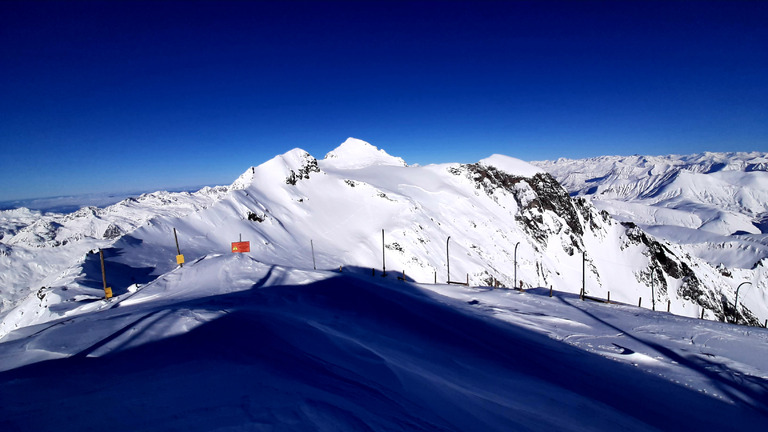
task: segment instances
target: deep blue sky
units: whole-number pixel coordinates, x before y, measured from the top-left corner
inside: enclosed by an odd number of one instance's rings
[[[361,138],[411,163],[472,162],[497,152],[528,160],[587,157],[608,154],[656,154],[768,150],[768,2],[447,2],[132,2],[4,2],[0,3],[0,200],[109,191],[154,190],[188,185],[228,184],[247,168],[298,146],[320,158],[350,136]]]

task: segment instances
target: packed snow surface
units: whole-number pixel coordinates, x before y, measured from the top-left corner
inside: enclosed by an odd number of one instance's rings
[[[137,289],[112,299],[82,301],[73,316],[15,331],[0,346],[0,429],[5,430],[351,430],[631,430],[759,430],[768,425],[768,331],[674,316],[627,306],[586,302],[572,295],[540,289],[523,292],[497,289],[411,283],[368,273],[367,269],[301,270],[262,263],[247,255],[204,256]]]

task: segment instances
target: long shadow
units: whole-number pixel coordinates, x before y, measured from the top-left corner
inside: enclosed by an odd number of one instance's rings
[[[716,400],[649,374],[505,322],[481,314],[459,300],[443,299],[410,284],[345,274],[305,285],[266,285],[274,268],[245,291],[195,299],[153,309],[137,304],[105,312],[124,315],[134,310],[137,316],[119,330],[120,335],[160,310],[176,313],[187,311],[225,312],[221,317],[180,335],[94,358],[85,355],[115,339],[117,334],[93,345],[79,356],[42,362],[0,373],[0,430],[75,430],[108,428],[113,431],[178,429],[193,430],[244,427],[284,430],[316,430],[321,426],[341,430],[515,430],[596,429],[611,424],[631,430],[711,430],[713,425],[728,427],[736,417],[740,428],[757,430],[768,423],[764,410],[758,411]],[[582,407],[586,416],[561,423],[548,410]],[[82,320],[84,330],[99,323]],[[647,403],[659,399],[676,404]],[[61,326],[51,326],[49,331],[64,331]]]
[[[133,284],[145,284],[155,279],[151,274],[155,271],[155,267],[134,267],[111,260],[125,253],[119,248],[109,248],[103,250],[107,286],[111,287],[115,296],[124,294],[129,286]],[[82,274],[78,277],[77,282],[82,285],[89,288],[99,289],[103,289],[103,284],[100,254],[97,252],[88,254],[82,267]]]
[[[574,306],[560,297],[561,302],[579,311],[598,322],[617,331],[627,337],[648,347],[671,360],[703,375],[712,381],[721,392],[734,400],[738,400],[763,414],[768,415],[768,382],[764,379],[739,372],[730,368],[725,365],[711,361],[695,355],[684,356],[662,345],[641,338],[626,330],[604,320],[586,310]],[[720,370],[715,373],[712,368]]]

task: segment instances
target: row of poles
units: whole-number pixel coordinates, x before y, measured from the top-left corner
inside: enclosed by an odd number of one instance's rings
[[[103,287],[105,294],[105,299],[110,299],[113,295],[111,287],[107,286],[105,267],[103,253],[102,249],[99,249]],[[446,242],[446,257],[447,275],[446,282],[449,284],[462,284],[469,285],[469,279],[467,274],[467,283],[461,282],[451,281],[450,272],[450,255],[449,248],[451,236],[448,236]],[[583,258],[582,263],[582,288],[580,294],[582,300],[589,298],[586,294],[586,254],[582,253]],[[175,243],[177,251],[176,259],[179,266],[183,267],[185,257],[181,254],[178,240],[177,231],[173,228]],[[385,229],[381,229],[382,241],[382,276],[386,276]],[[734,307],[734,319],[738,325],[738,303],[739,291],[742,286],[753,283],[746,281],[737,286]],[[517,288],[517,252],[520,242],[515,242],[514,253],[514,271],[513,288]],[[656,309],[653,272],[652,270],[651,277],[652,311]],[[313,264],[313,269],[317,270],[315,257],[313,240],[310,240]],[[668,301],[667,312],[669,312],[671,303],[672,302]],[[638,307],[641,307],[642,299],[641,297],[638,303]],[[608,293],[608,302],[610,302],[610,293]],[[764,327],[768,328],[768,319]],[[435,283],[437,283],[437,278],[435,272]],[[403,281],[405,276],[403,271]],[[704,311],[702,310],[702,320]]]

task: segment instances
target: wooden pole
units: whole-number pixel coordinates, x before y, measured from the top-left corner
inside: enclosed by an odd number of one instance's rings
[[[466,285],[469,286],[469,276],[467,273]]]
[[[107,287],[105,268],[103,253],[102,249],[99,249],[101,267],[103,283],[103,287],[105,294],[105,299],[110,299],[112,296],[112,291],[110,287]]]
[[[608,291],[607,294],[607,302],[610,303],[610,291]]]
[[[106,293],[107,285],[105,271],[105,267],[103,253],[102,249],[99,249],[100,259],[101,268],[103,283],[103,288]]]
[[[552,297],[553,293],[553,289],[551,284],[550,287],[549,297]]]
[[[638,307],[641,307],[642,297],[639,298]]]
[[[706,309],[702,308],[701,317],[700,319],[704,319],[704,316],[705,310]]]
[[[177,251],[177,256],[180,255],[181,255],[178,240],[177,233],[175,227],[174,230],[174,234]],[[180,267],[183,267],[183,263],[179,263]]]
[[[670,312],[671,304],[671,300],[668,300],[668,305],[667,310],[668,314]]]

